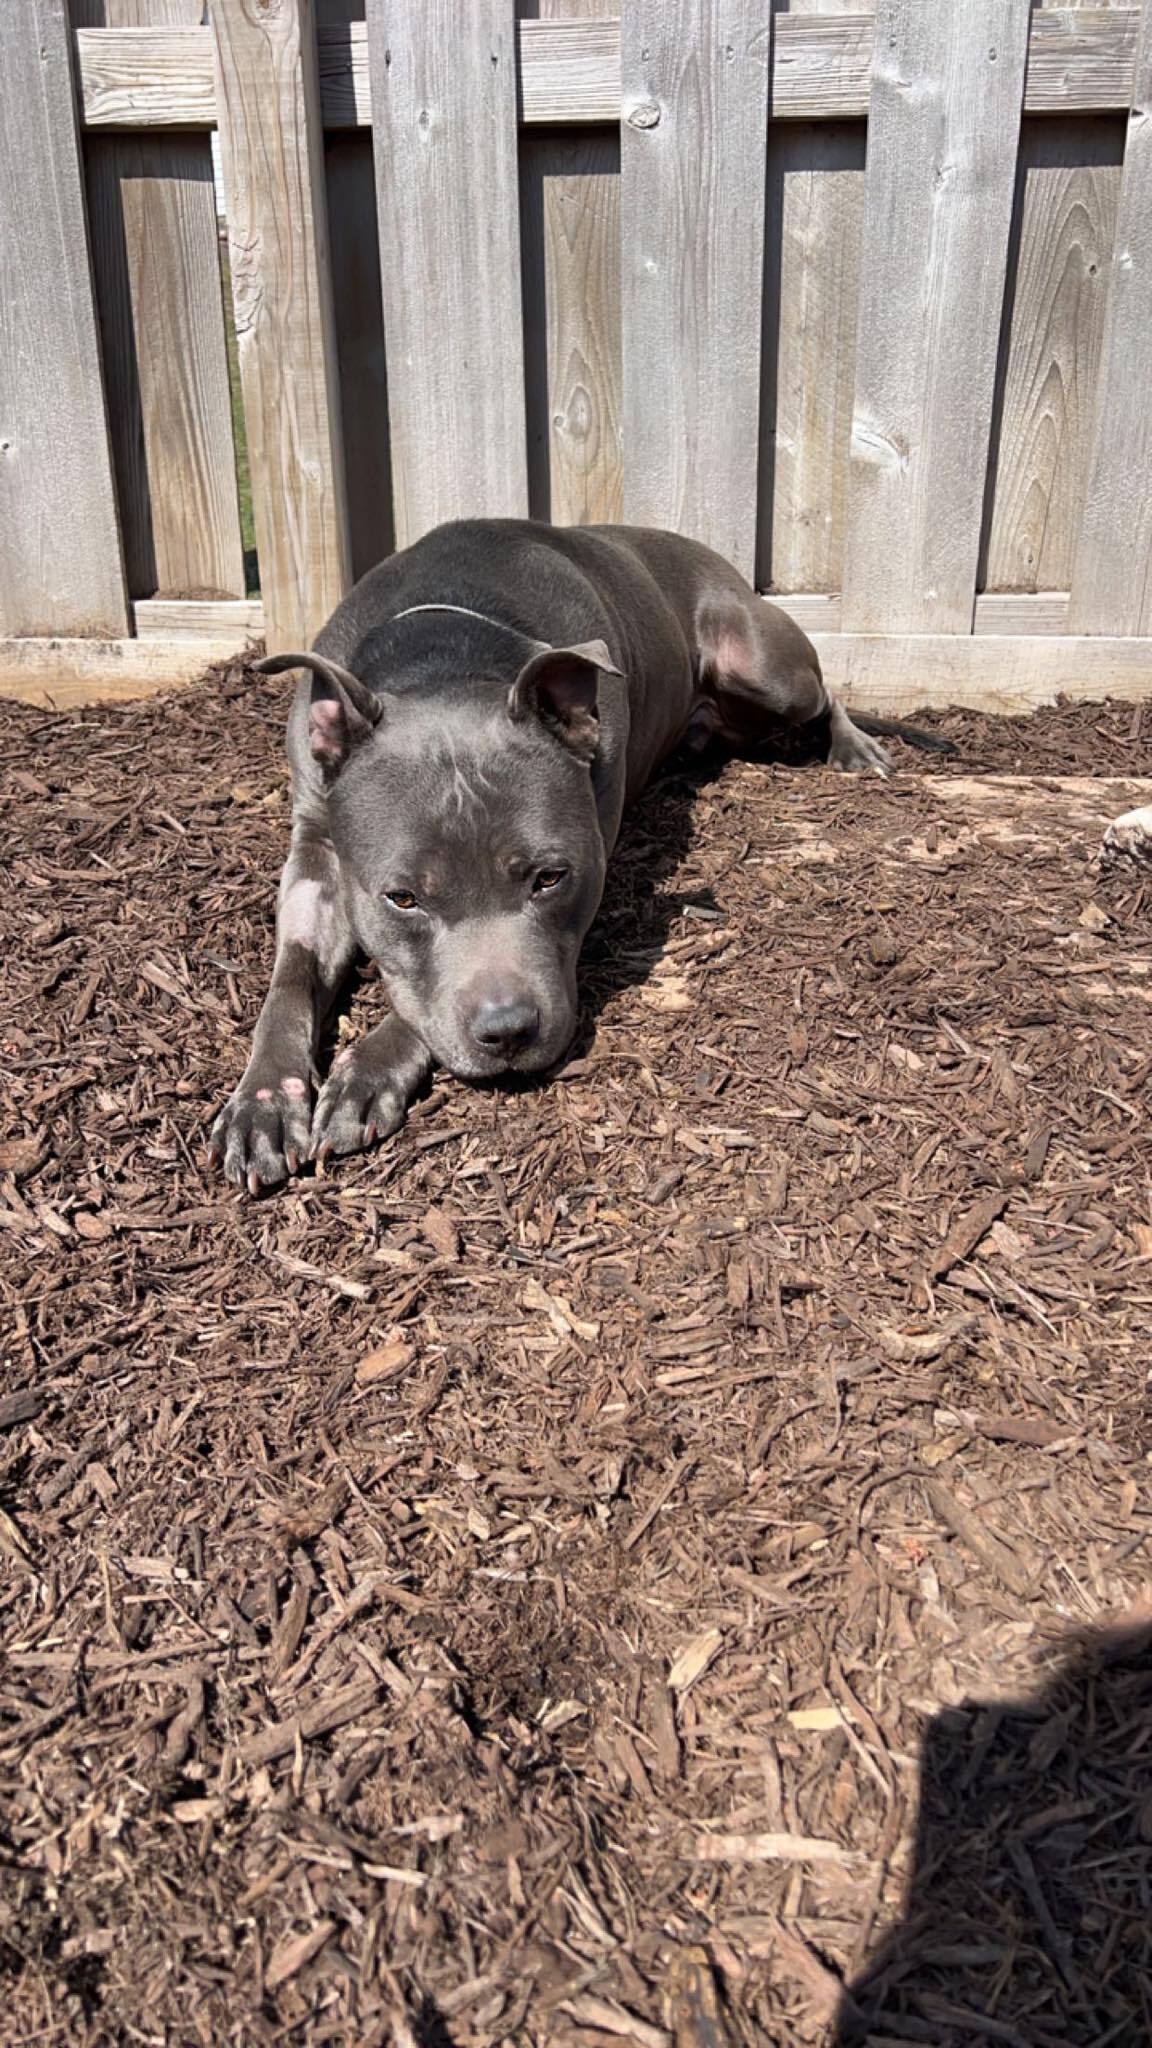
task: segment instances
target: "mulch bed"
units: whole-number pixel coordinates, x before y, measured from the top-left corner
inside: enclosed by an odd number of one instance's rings
[[[1099,828],[1056,783],[980,801],[954,784],[983,771],[1122,778],[1152,773],[1152,724],[1127,705],[1058,708],[1021,723],[948,716],[959,761],[907,756],[887,786],[755,762],[667,776],[630,821],[587,958],[588,1029],[562,1079],[517,1093],[440,1084],[386,1149],[251,1203],[204,1165],[205,1130],[239,1074],[271,959],[275,880],[287,836],[282,686],[227,673],[174,700],[65,715],[1,706],[6,754],[0,1251],[5,1353],[0,1415],[0,2041],[135,2043],[718,2048],[724,2043],[1116,2044],[1152,2039],[1152,1703],[1148,1571],[1152,879],[1095,867]],[[1121,779],[1098,799],[1099,820],[1124,807]],[[353,1005],[356,1024],[381,1001],[368,979]]]

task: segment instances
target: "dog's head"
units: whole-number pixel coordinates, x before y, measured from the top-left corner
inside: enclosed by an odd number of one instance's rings
[[[378,961],[394,1008],[449,1070],[466,1079],[545,1071],[564,1053],[577,1024],[576,969],[580,946],[602,898],[606,860],[591,776],[598,743],[599,672],[618,673],[603,642],[536,651],[511,684],[470,678],[431,694],[414,689],[379,696],[350,671],[316,654],[278,655],[259,665],[267,673],[303,666],[312,672],[307,744],[326,785],[329,829],[344,874],[349,912],[360,947]]]

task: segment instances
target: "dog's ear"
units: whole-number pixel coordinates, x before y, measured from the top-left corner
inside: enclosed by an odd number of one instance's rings
[[[336,775],[354,749],[369,737],[382,716],[382,704],[360,679],[343,667],[316,654],[292,652],[268,657],[254,664],[256,672],[272,675],[303,667],[312,673],[313,680],[309,719],[310,752],[328,775]]]
[[[568,647],[543,649],[524,666],[513,685],[508,698],[509,715],[518,723],[532,716],[540,718],[580,760],[592,762],[599,739],[598,689],[600,672],[620,675],[605,644],[599,640]]]

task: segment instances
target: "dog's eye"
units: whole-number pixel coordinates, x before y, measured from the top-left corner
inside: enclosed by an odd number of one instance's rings
[[[404,912],[415,910],[418,906],[416,896],[409,890],[400,889],[393,891],[386,892],[386,900],[395,908]]]
[[[555,889],[565,878],[568,871],[563,868],[544,868],[536,873],[533,884],[534,893],[545,893]]]

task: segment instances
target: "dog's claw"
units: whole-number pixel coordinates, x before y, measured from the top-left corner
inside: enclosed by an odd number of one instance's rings
[[[404,1120],[405,1101],[391,1075],[353,1049],[351,1056],[330,1073],[318,1097],[312,1124],[310,1155],[318,1164],[333,1156],[342,1156],[362,1151],[394,1133]]]
[[[311,1115],[309,1102],[270,1086],[261,1075],[246,1076],[218,1117],[209,1139],[209,1160],[216,1166],[222,1165],[228,1182],[255,1197],[265,1188],[278,1185],[295,1172],[306,1151]]]

